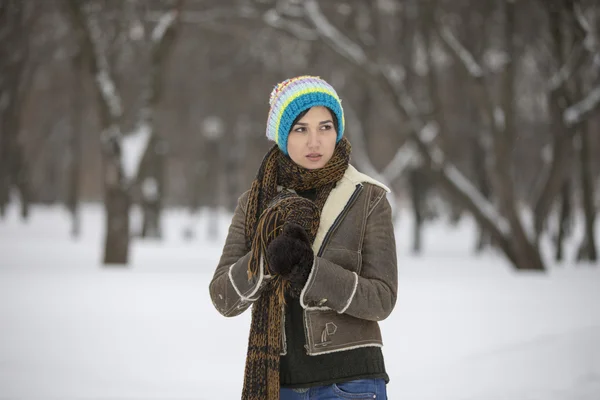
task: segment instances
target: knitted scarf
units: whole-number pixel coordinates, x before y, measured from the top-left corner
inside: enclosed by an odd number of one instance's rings
[[[337,144],[333,156],[323,168],[312,170],[306,169],[298,165],[280,151],[277,145],[273,146],[265,156],[250,189],[245,225],[246,246],[251,253],[248,269],[248,278],[259,275],[261,257],[263,261],[264,274],[272,274],[264,256],[268,245],[282,230],[285,222],[295,222],[304,228],[313,242],[319,226],[321,211],[331,191],[344,174],[348,166],[351,150],[350,144],[346,138],[342,138]],[[259,299],[253,304],[251,325],[247,353],[242,400],[279,400],[280,382],[279,374],[280,354],[282,349],[281,326],[285,300],[285,293],[290,293],[290,285],[283,277],[274,275],[263,290]],[[316,188],[316,197],[314,202],[286,190],[278,191],[278,185],[299,192]]]

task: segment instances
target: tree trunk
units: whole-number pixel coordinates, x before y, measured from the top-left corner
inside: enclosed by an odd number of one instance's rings
[[[569,223],[572,215],[571,208],[572,210],[571,197],[571,182],[568,180],[563,183],[561,190],[561,202],[560,211],[558,215],[558,229],[555,244],[556,247],[555,252],[555,260],[559,262],[564,260],[564,242],[569,234]]]
[[[27,220],[29,216],[29,212],[31,200],[31,193],[29,181],[29,171],[26,159],[25,159],[23,146],[18,141],[15,145],[15,163],[13,175],[15,178],[15,185],[19,193],[20,201],[20,213],[22,220]]]
[[[167,149],[166,141],[158,135],[154,135],[147,147],[146,154],[142,160],[142,166],[140,167],[141,185],[141,202],[143,213],[143,220],[141,237],[158,239],[162,238],[161,214],[164,195],[164,188],[165,160]]]
[[[103,153],[104,157],[104,178],[105,200],[106,224],[104,247],[104,264],[109,265],[118,265],[125,266],[128,262],[129,251],[130,231],[129,211],[130,205],[130,194],[124,184],[124,180],[123,171],[118,157],[118,153],[109,153],[107,147],[112,147],[108,142]]]
[[[27,179],[26,163],[22,147],[18,142],[20,124],[21,104],[29,82],[25,81],[31,77],[27,68],[29,59],[29,33],[34,20],[33,5],[12,0],[3,2],[0,6],[0,25],[2,32],[0,40],[0,215],[4,216],[10,199],[11,189],[14,185],[19,190],[21,199],[21,217],[26,218],[29,212],[29,191]]]
[[[518,261],[517,269],[536,270],[544,270],[545,267],[538,248],[526,234],[519,214],[517,197],[514,188],[514,180],[512,164],[512,150],[516,132],[515,117],[516,113],[515,106],[515,76],[516,52],[514,48],[514,36],[515,4],[507,1],[504,5],[505,24],[504,28],[505,34],[505,45],[507,53],[507,62],[502,73],[502,88],[500,100],[504,117],[504,123],[494,120],[490,122],[495,125],[493,138],[494,146],[494,176],[495,192],[498,197],[502,214],[508,219],[511,229],[509,240]],[[496,110],[488,110],[495,114]]]
[[[161,209],[159,203],[155,201],[151,202],[142,202],[143,210],[143,220],[141,237],[145,238],[162,239],[162,228],[160,222]]]
[[[83,120],[85,91],[84,90],[84,76],[82,64],[83,53],[79,52],[75,57],[74,62],[74,76],[72,94],[71,125],[71,135],[69,143],[69,156],[70,163],[66,204],[72,218],[71,232],[71,236],[75,238],[79,237],[81,232],[81,225],[79,204],[81,173],[81,138],[84,128]]]
[[[409,178],[410,192],[414,218],[413,225],[413,242],[412,249],[414,254],[420,254],[422,250],[422,231],[424,219],[424,212],[423,208],[425,200],[424,185],[423,183],[424,175],[421,170],[417,168],[414,168],[409,171]]]
[[[596,211],[594,207],[594,189],[593,176],[591,170],[592,151],[590,137],[590,131],[587,124],[584,123],[581,128],[580,136],[579,159],[580,163],[579,173],[581,189],[581,194],[585,219],[585,235],[580,246],[578,253],[577,260],[598,261],[598,254],[596,245],[595,230],[595,225]]]
[[[12,171],[14,162],[13,161],[15,155],[14,148],[15,135],[14,131],[15,127],[14,120],[16,112],[10,102],[2,116],[0,131],[0,214],[4,217],[6,213],[6,209],[10,199],[10,189],[12,185]]]
[[[130,202],[129,193],[123,189],[120,185],[107,185],[105,197],[106,225],[104,255],[103,263],[107,265],[113,265],[124,266],[128,263],[129,249],[129,212]]]

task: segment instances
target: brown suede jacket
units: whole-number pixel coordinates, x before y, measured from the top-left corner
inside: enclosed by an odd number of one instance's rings
[[[331,192],[322,211],[320,226],[313,245],[315,255],[314,264],[307,282],[301,293],[300,303],[304,310],[305,346],[309,355],[316,355],[368,346],[383,346],[378,322],[388,317],[395,306],[397,295],[397,260],[395,239],[390,206],[385,194],[390,190],[382,184],[359,172],[351,164],[343,177]],[[244,225],[248,195],[247,191],[239,199],[219,263],[209,286],[210,295],[216,309],[223,315],[229,317],[239,315],[258,299],[262,290],[271,277],[265,274],[262,267],[259,275],[248,281],[247,269],[249,254],[245,248]],[[283,334],[283,355],[287,351]]]

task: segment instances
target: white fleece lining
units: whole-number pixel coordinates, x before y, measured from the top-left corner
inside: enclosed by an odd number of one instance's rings
[[[357,345],[330,350],[317,353],[308,353],[309,356],[319,356],[324,354],[328,354],[338,352],[350,350],[367,347],[378,347],[382,348],[383,346],[382,344],[376,343],[369,343],[367,344]]]
[[[354,286],[351,294],[349,298],[347,303],[344,308],[340,311],[338,312],[341,314],[345,313],[346,311],[349,307],[356,293],[358,284],[358,276],[356,272],[353,272],[355,279]]]
[[[374,179],[369,176],[362,173],[357,170],[351,165],[349,165],[346,172],[344,176],[352,181],[356,184],[361,183],[370,183],[383,189],[388,193],[391,193],[391,190],[387,186],[380,182]]]
[[[310,311],[314,310],[321,311],[334,311],[332,308],[324,306],[316,306],[314,307],[308,306],[304,308],[305,310]]]
[[[349,165],[343,177],[331,191],[324,205],[321,215],[319,227],[312,247],[315,254],[317,254],[327,233],[331,228],[338,215],[342,212],[344,208],[350,199],[356,188],[356,185],[364,183],[370,183],[380,187],[389,193],[390,189],[386,186],[372,178],[359,172],[351,165]]]
[[[235,263],[231,265],[228,271],[228,275],[230,282],[238,296],[239,296],[243,301],[244,297],[236,286],[232,277],[232,273],[231,271],[232,269],[235,265]]]
[[[305,293],[307,289],[312,283],[312,281],[313,275],[317,267],[316,266],[316,257],[315,255],[313,262],[313,264],[306,283],[305,284],[301,292],[300,297],[300,303],[302,308],[306,309],[307,305],[304,303],[304,299]]]
[[[228,276],[231,283],[235,291],[238,295],[242,301],[248,302],[252,302],[258,300],[250,298],[255,295],[259,289],[263,280],[264,276],[264,269],[263,271],[264,264],[264,260],[262,255],[261,255],[259,267],[259,277],[257,283],[252,291],[248,296],[244,296],[237,287],[232,277],[232,269],[235,265],[235,263],[231,265],[228,271]]]
[[[336,187],[332,189],[322,209],[319,227],[312,247],[315,254],[319,252],[324,239],[327,233],[331,228],[337,217],[341,213],[356,189],[356,185],[344,176],[338,183]]]

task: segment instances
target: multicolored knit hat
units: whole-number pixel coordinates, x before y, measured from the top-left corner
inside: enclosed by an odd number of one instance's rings
[[[269,102],[270,106],[266,134],[267,138],[276,142],[283,153],[288,155],[287,148],[288,135],[297,116],[304,111],[315,106],[324,106],[328,108],[334,113],[337,120],[338,129],[336,142],[342,138],[344,129],[344,115],[341,101],[333,87],[321,78],[314,76],[301,76],[288,79],[276,85],[271,93]]]

